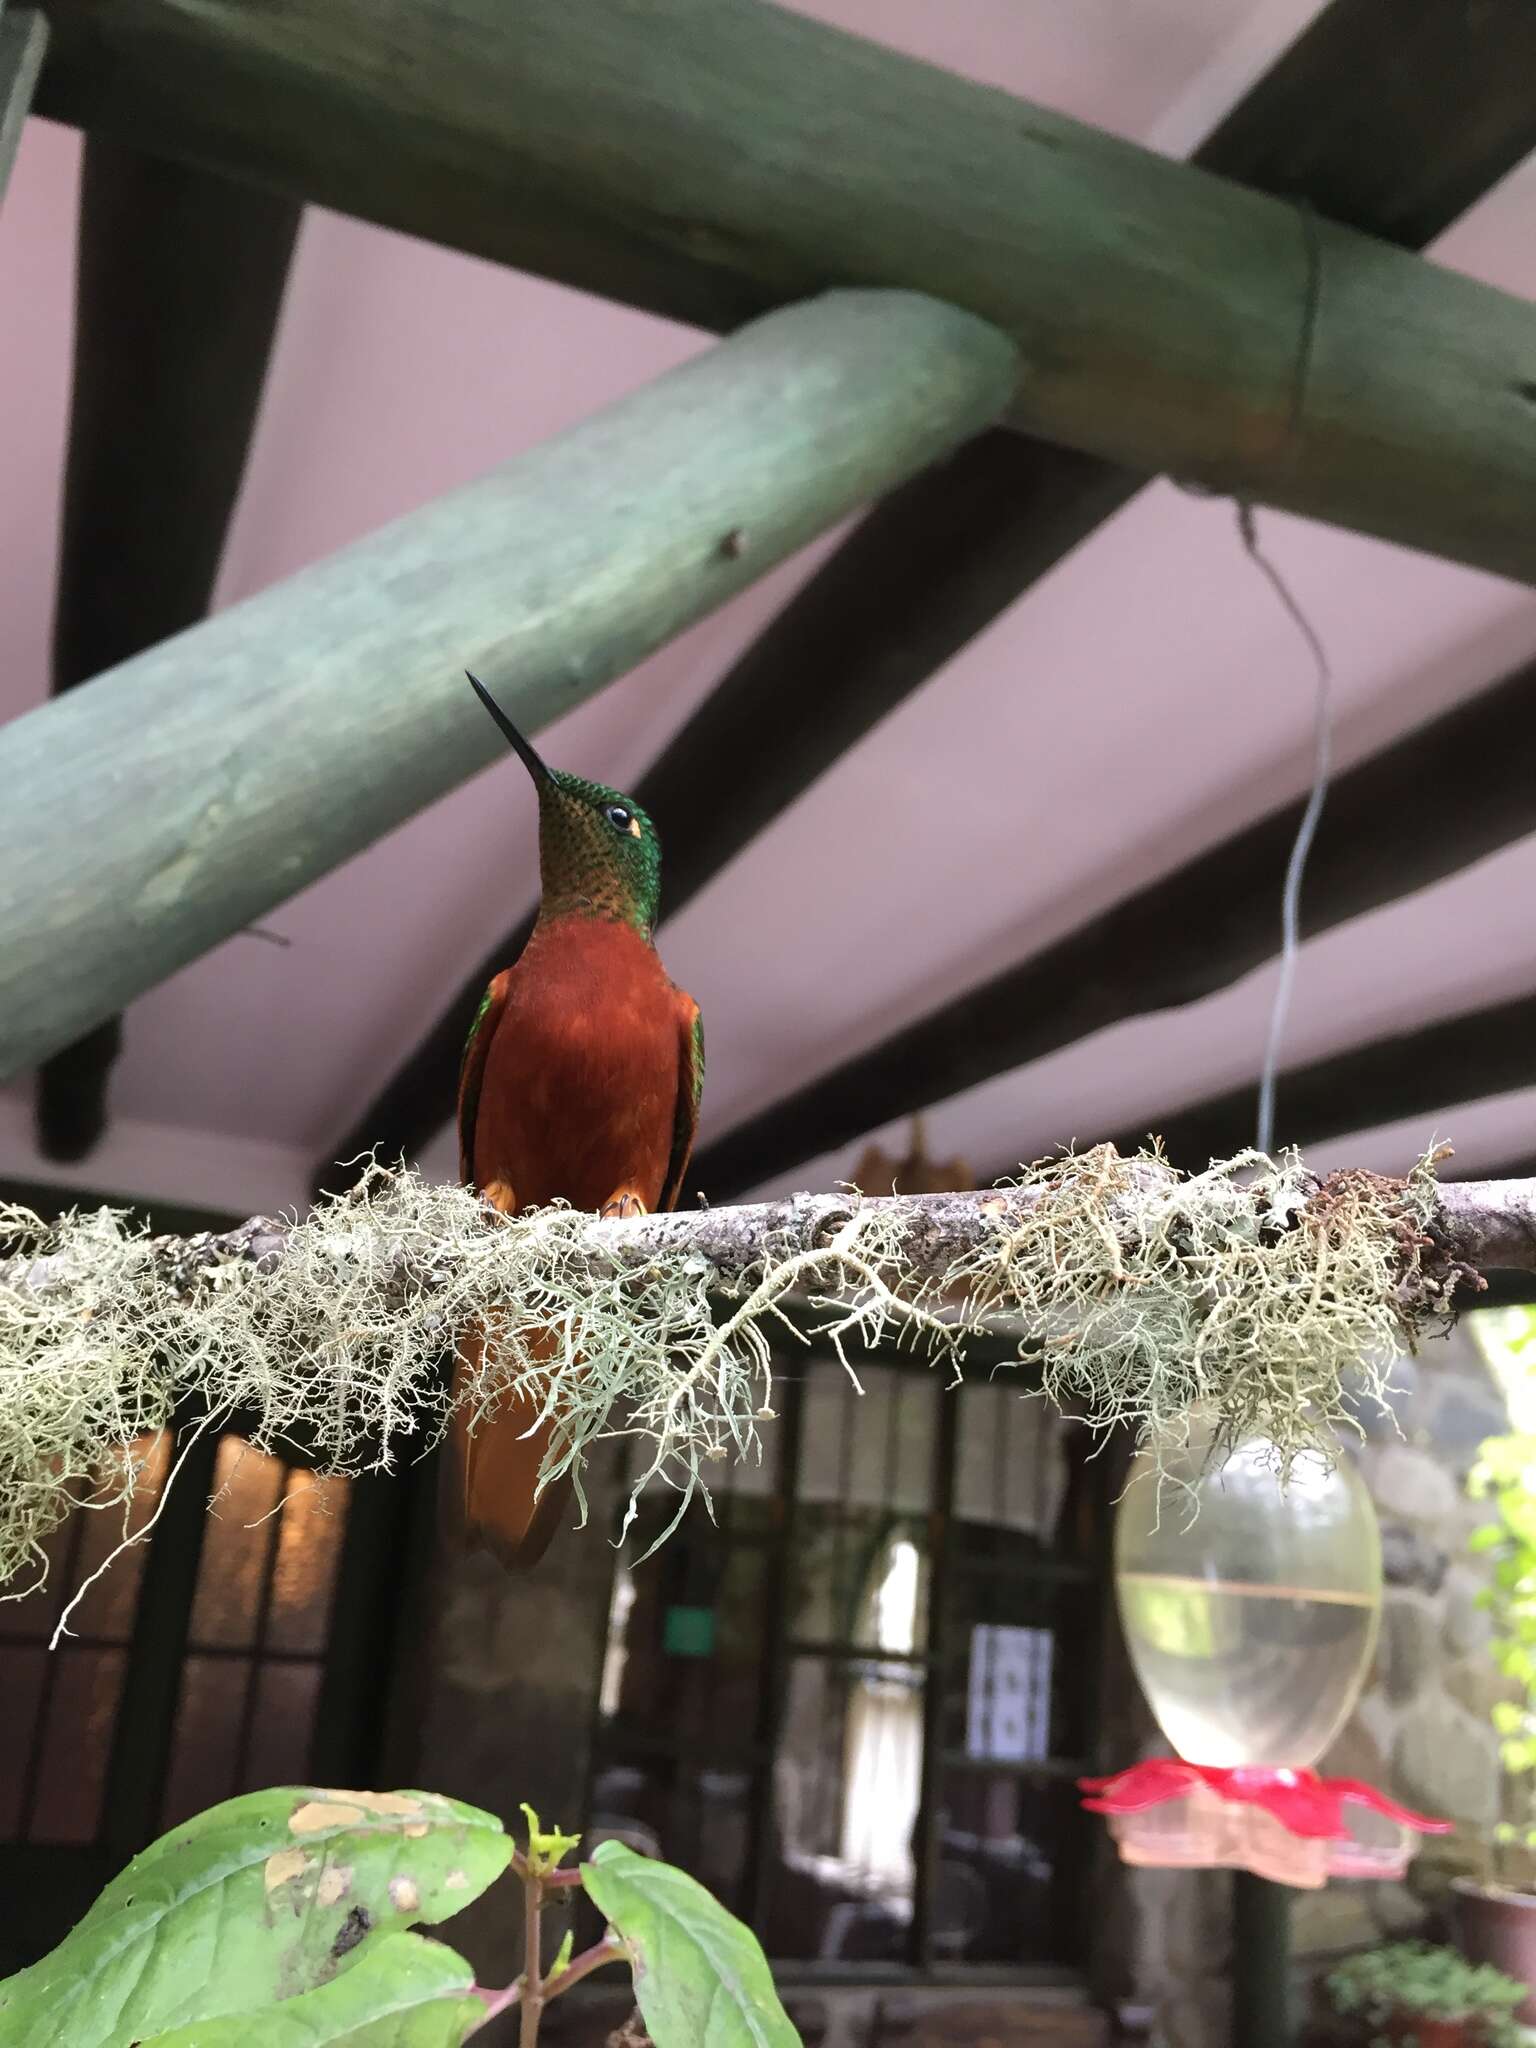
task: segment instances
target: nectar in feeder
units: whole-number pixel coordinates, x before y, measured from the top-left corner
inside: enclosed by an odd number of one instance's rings
[[[1347,1718],[1369,1666],[1381,1611],[1381,1546],[1374,1509],[1358,1475],[1348,1463],[1308,1452],[1295,1458],[1282,1488],[1272,1445],[1256,1441],[1240,1445],[1224,1463],[1209,1458],[1209,1434],[1201,1433],[1160,1478],[1143,1453],[1116,1516],[1116,1586],[1122,1622],[1137,1675],[1158,1722],[1182,1759],[1211,1766],[1313,1765]]]
[[[1142,1690],[1178,1758],[1153,1761],[1087,1784],[1093,1809],[1109,1813],[1123,1859],[1137,1863],[1245,1867],[1284,1883],[1313,1887],[1332,1875],[1400,1875],[1421,1832],[1439,1829],[1355,1780],[1321,1780],[1312,1768],[1341,1728],[1361,1689],[1374,1649],[1381,1604],[1381,1545],[1374,1507],[1356,1471],[1337,1453],[1303,1452],[1282,1477],[1275,1448],[1265,1440],[1243,1441],[1223,1459],[1209,1427],[1196,1422],[1182,1447],[1137,1458],[1116,1518],[1116,1588],[1126,1639]]]

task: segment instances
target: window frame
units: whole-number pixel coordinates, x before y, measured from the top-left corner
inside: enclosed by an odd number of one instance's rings
[[[90,1843],[0,1842],[0,1891],[12,1905],[0,1952],[0,1972],[20,1967],[57,1942],[125,1863],[158,1836],[175,1739],[177,1713],[220,1440],[251,1420],[237,1415],[198,1436],[199,1409],[187,1404],[171,1418],[171,1463],[186,1458],[149,1538],[112,1729],[96,1836]],[[372,1785],[406,1746],[398,1730],[402,1703],[394,1697],[415,1661],[401,1653],[415,1604],[413,1564],[432,1516],[432,1468],[417,1460],[390,1474],[367,1473],[351,1481],[306,1773],[310,1783]],[[43,1185],[4,1183],[0,1197],[50,1218],[66,1207],[122,1206],[121,1198]],[[230,1229],[238,1218],[155,1204],[150,1230],[182,1236]],[[284,1441],[281,1454],[292,1466],[311,1463],[302,1441]],[[378,1711],[381,1673],[392,1694],[385,1714]],[[38,1719],[39,1739],[48,1704],[46,1690]]]
[[[927,1640],[925,1648],[899,1660],[924,1668],[922,1753],[916,1821],[912,1926],[907,1959],[900,1963],[770,1957],[776,1978],[787,1983],[887,1983],[1080,1988],[1094,1975],[1093,1936],[1060,1947],[1080,1949],[1080,1959],[1037,1963],[949,1962],[934,1951],[934,1905],[938,1879],[942,1776],[951,1759],[942,1748],[943,1676],[955,1648],[944,1595],[952,1583],[962,1390],[940,1387],[933,1435],[927,1561]],[[775,1354],[776,1431],[781,1437],[776,1483],[768,1496],[775,1520],[764,1612],[763,1678],[754,1729],[737,1753],[753,1776],[739,1913],[750,1924],[761,1929],[775,1866],[773,1763],[780,1750],[793,1660],[803,1654],[871,1659],[869,1648],[799,1640],[788,1629],[805,1429],[805,1352]],[[1067,1485],[1056,1520],[1057,1555],[998,1572],[1037,1588],[1070,1579],[1083,1585],[1085,1597],[1074,1675],[1088,1737],[1079,1756],[992,1767],[1043,1780],[1073,1779],[1099,1768],[1099,1703],[1112,1614],[1113,1457],[1096,1457],[1080,1442],[1069,1452]],[[588,1813],[596,1781],[621,1749],[681,1761],[687,1752],[683,1740],[608,1727],[596,1697],[588,1758]],[[1086,1815],[1052,1887],[1052,1930],[1080,1920],[1095,1855],[1095,1836]],[[892,1347],[846,1346],[850,1361],[924,1376],[943,1369]],[[967,1346],[967,1381],[983,1379],[990,1366],[1019,1363],[1015,1346],[985,1337]],[[893,1518],[910,1526],[925,1519],[908,1510]]]

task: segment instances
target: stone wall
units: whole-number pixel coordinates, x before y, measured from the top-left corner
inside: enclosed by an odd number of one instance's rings
[[[1465,1481],[1482,1439],[1508,1428],[1506,1407],[1467,1322],[1396,1369],[1392,1416],[1360,1410],[1368,1438],[1356,1455],[1381,1519],[1385,1583],[1383,1614],[1373,1672],[1351,1719],[1320,1767],[1326,1774],[1359,1776],[1421,1810],[1456,1821],[1466,1833],[1425,1844],[1403,1883],[1337,1881],[1293,1900],[1292,1927],[1299,1995],[1332,1958],[1375,1941],[1440,1930],[1437,1921],[1450,1873],[1476,1866],[1477,1833],[1498,1818],[1501,1772],[1488,1710],[1503,1688],[1488,1654],[1488,1623],[1476,1600],[1486,1575],[1466,1545],[1483,1512],[1466,1499]],[[1142,1871],[1128,1876],[1134,1906],[1137,1994],[1153,2014],[1153,2038],[1164,2048],[1227,2048],[1231,1880],[1219,1872]],[[1167,1753],[1149,1722],[1144,1754]]]
[[[1426,1839],[1403,1885],[1338,1883],[1296,1905],[1294,1932],[1298,1956],[1322,1956],[1418,1928],[1442,1903],[1449,1872],[1476,1867],[1480,1835],[1498,1819],[1502,1776],[1489,1709],[1507,1690],[1488,1655],[1489,1623],[1476,1598],[1487,1579],[1487,1568],[1468,1551],[1468,1539],[1486,1512],[1467,1498],[1466,1480],[1482,1440],[1509,1427],[1506,1405],[1466,1321],[1449,1336],[1398,1367],[1394,1419],[1361,1414],[1370,1436],[1358,1457],[1381,1522],[1385,1586],[1382,1622],[1373,1671],[1359,1704],[1322,1768],[1382,1785],[1417,1809],[1458,1823],[1458,1836]]]

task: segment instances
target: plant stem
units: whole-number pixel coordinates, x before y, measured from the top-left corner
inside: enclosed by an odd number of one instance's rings
[[[541,1974],[541,1918],[543,1898],[543,1882],[536,1870],[529,1868],[524,1876],[525,1922],[525,1966],[523,1975],[519,2048],[536,2048],[543,2002],[543,1990]]]
[[[519,1979],[498,1991],[476,1985],[472,1987],[471,1994],[481,2000],[485,2007],[484,2017],[476,2024],[474,2031],[496,2016],[520,2002],[523,1982]]]
[[[591,1972],[609,1963],[625,1960],[624,1945],[610,1934],[571,1960],[568,1965],[543,1985],[543,2000],[545,2004],[558,1997]]]

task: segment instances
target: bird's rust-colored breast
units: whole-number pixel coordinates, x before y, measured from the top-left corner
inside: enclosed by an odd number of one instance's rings
[[[519,1209],[562,1199],[579,1208],[597,1209],[623,1184],[636,1188],[649,1210],[659,1205],[673,1140],[677,1098],[680,1006],[687,1001],[669,981],[653,948],[631,926],[603,918],[574,917],[538,928],[508,979],[507,1000],[488,1050],[475,1130],[475,1178],[483,1188],[498,1180],[511,1186]]]

